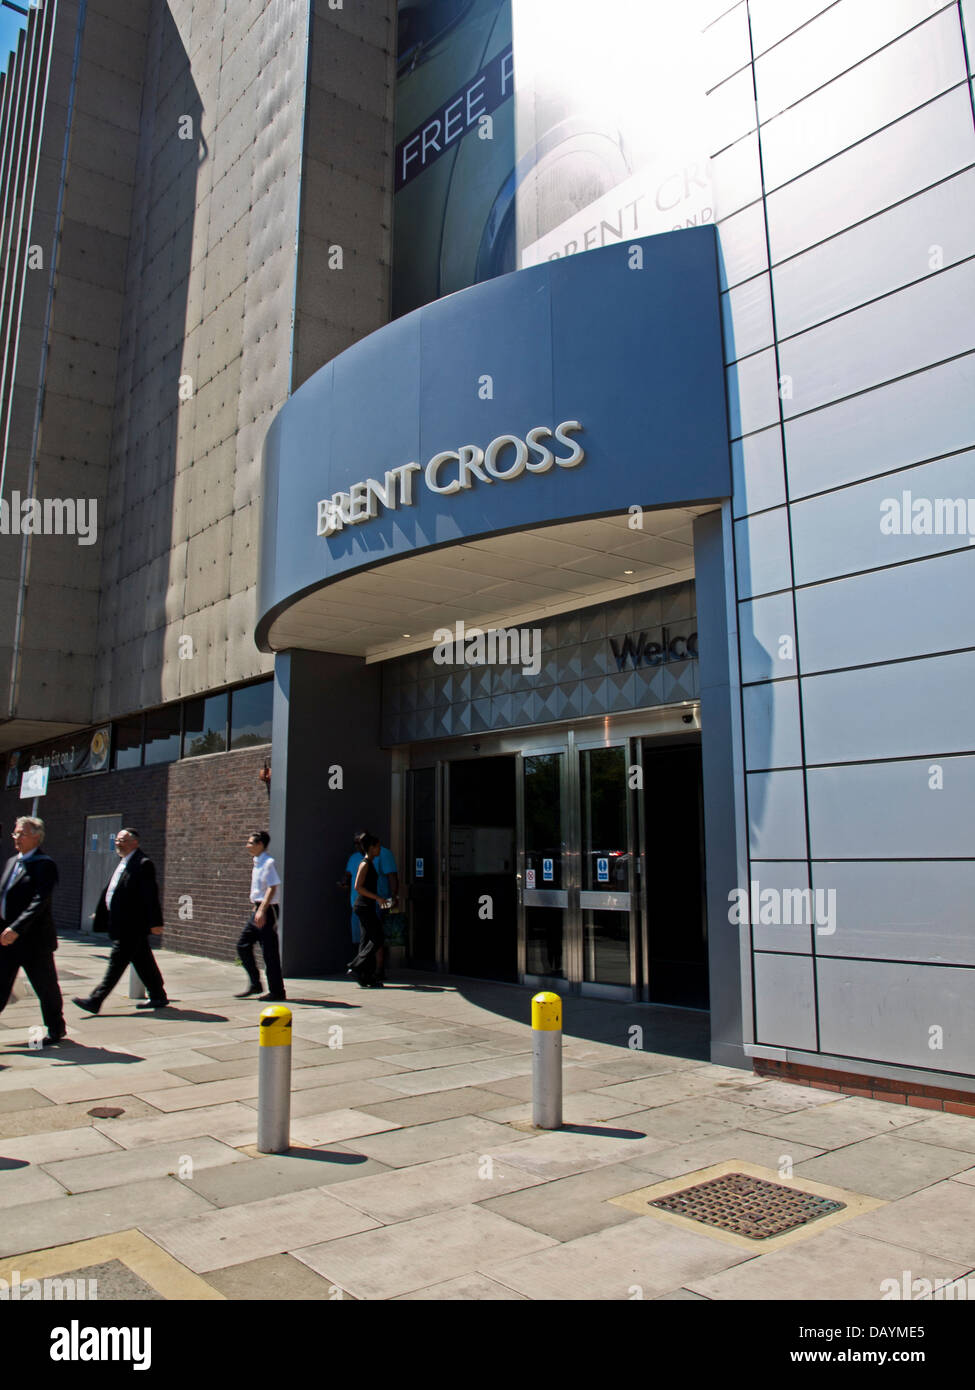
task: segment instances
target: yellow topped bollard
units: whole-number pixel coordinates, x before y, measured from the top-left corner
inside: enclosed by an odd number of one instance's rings
[[[562,1002],[560,996],[548,991],[542,991],[532,998],[532,1061],[533,1123],[537,1128],[558,1129],[562,1124]]]
[[[259,1039],[259,1094],[257,1148],[261,1153],[284,1153],[290,1146],[290,1117],[292,1012],[284,1005],[275,1005],[262,1011],[260,1018]]]

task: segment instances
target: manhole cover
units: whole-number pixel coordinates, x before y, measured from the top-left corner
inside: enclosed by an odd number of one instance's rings
[[[123,1108],[106,1106],[99,1106],[91,1109],[87,1112],[90,1116],[98,1118],[112,1118],[117,1117],[125,1113]]]
[[[843,1203],[740,1173],[730,1173],[651,1201],[649,1205],[753,1240],[762,1240],[777,1236],[834,1212],[845,1209]]]

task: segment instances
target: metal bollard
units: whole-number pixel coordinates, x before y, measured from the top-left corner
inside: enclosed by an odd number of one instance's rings
[[[147,997],[147,991],[143,982],[137,972],[134,965],[130,965],[128,988],[128,998],[136,1000],[140,1000]]]
[[[533,1126],[546,1129],[559,1129],[562,1124],[562,1010],[560,996],[543,990],[532,998],[532,1064]]]
[[[290,1148],[290,1121],[292,1012],[281,1004],[264,1009],[260,1017],[259,1056],[259,1090],[257,1148],[260,1153],[284,1153]]]

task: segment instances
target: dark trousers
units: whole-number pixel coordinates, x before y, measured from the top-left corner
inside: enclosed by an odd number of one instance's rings
[[[260,987],[261,981],[254,957],[255,944],[259,944],[262,952],[268,985],[268,993],[284,995],[285,990],[280,961],[280,953],[276,928],[277,908],[272,904],[265,911],[265,926],[257,927],[253,914],[244,928],[237,945],[237,952],[252,985]]]
[[[362,983],[372,983],[381,978],[381,973],[377,966],[376,954],[384,946],[384,932],[382,919],[371,900],[355,906],[355,912],[360,924],[361,936],[357,954],[349,964],[348,969]]]
[[[164,982],[150,947],[148,934],[140,929],[114,941],[106,972],[101,982],[92,990],[90,998],[101,1003],[116,986],[129,964],[133,966],[145,986],[150,1000],[161,1000],[167,998]]]
[[[53,1037],[62,1037],[66,1031],[61,993],[52,951],[37,951],[25,953],[16,942],[12,947],[0,947],[0,1012],[6,1006],[19,969],[23,968],[31,985],[38,997],[45,1026],[48,1034]]]

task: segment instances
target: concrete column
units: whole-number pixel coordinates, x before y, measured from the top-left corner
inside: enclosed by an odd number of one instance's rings
[[[729,921],[729,892],[747,879],[742,742],[730,502],[720,508],[698,517],[694,524],[695,577],[700,657],[701,710],[712,1063],[752,1069],[742,1044],[753,1040],[748,937]],[[748,986],[747,998],[743,998],[743,980]]]
[[[275,656],[269,848],[282,879],[281,947],[284,975],[330,973],[343,969],[352,954],[349,930],[349,896],[335,886],[352,851],[355,832],[367,827],[389,843],[391,755],[380,747],[381,666],[369,666],[359,657],[295,650]]]

